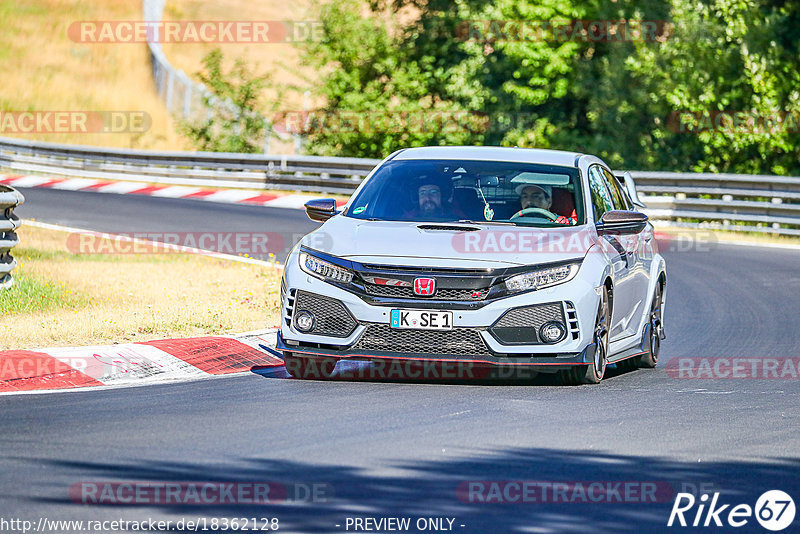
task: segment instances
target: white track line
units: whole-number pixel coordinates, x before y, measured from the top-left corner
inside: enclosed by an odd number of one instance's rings
[[[237,256],[208,250],[165,243],[157,241],[146,240],[114,234],[57,225],[36,221],[24,220],[23,225],[58,231],[78,234],[142,244],[190,254],[196,254],[236,262],[271,267],[280,270],[284,269],[282,264],[246,257]]]

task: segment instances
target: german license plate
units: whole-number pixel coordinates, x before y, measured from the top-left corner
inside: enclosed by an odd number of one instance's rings
[[[436,330],[452,330],[453,326],[452,311],[407,310],[399,309],[392,309],[390,317],[390,328],[403,329]]]

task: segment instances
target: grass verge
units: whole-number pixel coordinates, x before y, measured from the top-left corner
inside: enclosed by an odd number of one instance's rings
[[[240,263],[191,254],[128,255],[112,254],[83,255],[69,252],[65,243],[69,233],[25,226],[20,233],[21,244],[13,250],[19,266],[13,272],[18,285],[0,295],[0,349],[82,345],[240,332],[277,325],[280,317],[279,290],[281,271],[275,267]]]

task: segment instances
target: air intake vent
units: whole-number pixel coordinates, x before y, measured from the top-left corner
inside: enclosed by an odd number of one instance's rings
[[[573,340],[577,340],[579,337],[579,329],[576,310],[572,302],[567,301],[564,303],[567,320],[567,326],[569,334]]]
[[[353,350],[395,352],[421,355],[426,354],[454,355],[470,357],[491,355],[484,342],[479,331],[471,328],[455,328],[449,331],[405,330],[392,329],[388,324],[369,324]]]
[[[285,320],[287,326],[290,326],[292,318],[296,296],[297,290],[293,288],[288,291],[288,298],[286,299]]]
[[[553,303],[514,308],[508,311],[492,325],[489,331],[501,343],[510,345],[521,344],[538,344],[547,343],[538,338],[538,330],[546,323],[552,321],[563,323],[562,307],[560,303]]]
[[[295,318],[301,310],[309,312],[315,317],[315,326],[307,333],[316,335],[345,338],[352,334],[357,327],[357,323],[343,303],[339,300],[299,290],[296,295]]]

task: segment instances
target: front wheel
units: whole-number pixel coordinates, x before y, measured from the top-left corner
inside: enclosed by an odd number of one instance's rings
[[[300,379],[325,379],[329,378],[333,375],[336,364],[336,359],[332,358],[316,357],[299,357],[289,352],[284,352],[284,362],[286,370],[292,377]]]
[[[589,384],[597,384],[604,378],[607,364],[609,345],[609,332],[610,310],[607,287],[604,286],[598,309],[593,339],[595,350],[593,361],[587,365],[581,365],[561,372],[563,382],[568,385]]]

